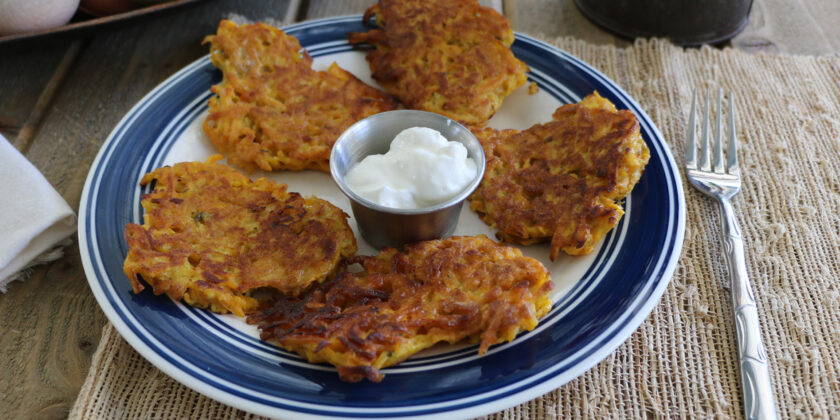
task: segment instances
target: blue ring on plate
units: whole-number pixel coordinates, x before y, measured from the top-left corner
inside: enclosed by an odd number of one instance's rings
[[[171,121],[164,132],[150,148],[150,158],[146,159],[138,174],[137,179],[132,185],[137,185],[144,174],[160,167],[178,138],[199,113],[207,109],[206,101],[212,95],[207,90],[193,100],[187,108]],[[195,308],[181,306],[183,310],[190,315],[203,321],[205,326],[217,332],[219,337],[233,344],[259,351],[278,357],[285,357],[295,361],[303,360],[300,356],[269,344],[235,329],[217,319],[216,315]],[[594,263],[574,286],[557,302],[552,310],[541,322],[550,325],[552,318],[593,286],[603,268],[604,249],[614,248],[613,231],[621,231],[624,219],[622,219],[616,229],[608,234],[604,241],[606,248],[602,248]],[[386,374],[399,372],[401,367],[412,366],[427,366],[433,369],[440,362],[448,362],[464,356],[473,357],[477,352],[478,345],[451,352],[427,357],[413,358],[403,363],[397,368],[385,369]],[[573,96],[544,75],[531,73],[529,78],[545,91],[562,103],[578,102],[581,97]],[[328,47],[311,49],[309,54],[314,58],[327,54],[333,54],[353,51],[353,47],[346,40],[339,42],[331,42]],[[214,84],[220,80],[221,76],[206,56],[202,61],[204,71],[215,72]],[[134,223],[140,223],[142,210],[139,200],[136,200]],[[146,186],[141,190],[145,193],[151,192],[151,186]]]
[[[534,70],[553,77],[582,96],[596,89],[620,108],[631,108],[638,117],[644,137],[651,149],[651,160],[630,201],[628,239],[633,245],[617,250],[607,278],[556,323],[499,352],[474,360],[432,371],[387,376],[382,384],[345,384],[338,381],[334,372],[314,370],[287,363],[267,364],[266,359],[247,354],[223,358],[230,348],[184,313],[173,302],[144,293],[134,296],[120,268],[127,249],[121,231],[131,219],[133,187],[126,187],[141,168],[135,158],[161,134],[165,124],[183,110],[183,99],[194,98],[212,84],[212,73],[200,70],[200,59],[160,85],[126,115],[100,150],[86,185],[80,210],[80,240],[86,272],[95,295],[109,318],[132,345],[165,372],[197,390],[229,404],[261,414],[362,417],[416,416],[441,414],[473,416],[499,410],[548,391],[568,381],[601,360],[630,335],[649,312],[666,287],[681,248],[685,217],[682,191],[673,161],[659,132],[637,104],[610,81],[574,57],[526,36],[518,35],[512,50]],[[364,30],[360,17],[354,16],[302,23],[285,29],[305,46],[344,39],[344,33]]]

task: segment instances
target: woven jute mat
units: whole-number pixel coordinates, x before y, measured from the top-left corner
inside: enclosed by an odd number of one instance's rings
[[[734,202],[746,242],[748,270],[754,285],[780,418],[840,418],[840,174],[840,58],[750,55],[729,49],[683,50],[664,41],[640,41],[626,49],[588,44],[574,39],[556,39],[551,42],[602,71],[635,98],[659,127],[677,159],[681,162],[692,89],[718,88],[734,92],[744,189]],[[529,402],[492,415],[488,418],[742,418],[741,388],[730,296],[724,285],[725,273],[716,205],[685,182],[687,208],[687,230],[682,256],[668,289],[654,311],[629,340],[599,364],[570,383]],[[194,392],[159,371],[132,349],[111,326],[106,326],[90,372],[69,418],[150,418],[173,419],[248,418],[252,416]]]

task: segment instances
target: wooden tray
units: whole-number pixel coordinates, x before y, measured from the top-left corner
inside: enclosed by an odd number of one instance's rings
[[[116,24],[138,19],[190,4],[198,3],[203,0],[175,0],[140,8],[127,12],[101,17],[92,16],[78,11],[70,23],[59,27],[32,32],[28,32],[4,36],[0,36],[0,46],[27,44],[31,41],[53,39],[60,38],[64,40],[72,38],[82,37]]]

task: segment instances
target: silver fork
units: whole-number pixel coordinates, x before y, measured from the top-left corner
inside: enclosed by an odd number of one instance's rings
[[[709,138],[710,94],[707,90],[699,157],[699,163],[696,155],[695,136],[696,90],[693,95],[688,131],[688,143],[686,149],[686,174],[689,181],[703,193],[716,199],[720,206],[721,214],[721,224],[725,249],[724,255],[728,268],[736,326],[745,415],[747,419],[777,419],[767,360],[761,337],[757,307],[746,268],[742,235],[730,201],[740,190],[741,180],[736,152],[737,147],[735,132],[733,100],[732,94],[728,94],[728,142],[725,165],[722,145],[721,102],[722,92],[719,88],[717,98],[716,132],[711,160]]]

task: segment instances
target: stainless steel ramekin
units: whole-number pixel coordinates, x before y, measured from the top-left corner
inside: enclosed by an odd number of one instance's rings
[[[330,159],[330,170],[333,178],[340,189],[350,200],[353,214],[363,238],[377,250],[384,246],[399,248],[409,243],[451,236],[455,229],[464,200],[476,189],[483,177],[485,166],[484,152],[476,137],[464,126],[442,115],[423,111],[409,110],[399,110],[379,113],[359,121],[342,133],[332,148]],[[458,141],[466,147],[469,157],[475,161],[477,168],[476,178],[461,192],[447,201],[434,206],[417,209],[398,209],[378,205],[358,195],[346,185],[345,176],[350,169],[368,155],[386,153],[394,137],[403,130],[412,127],[427,127],[438,131],[450,141]]]

